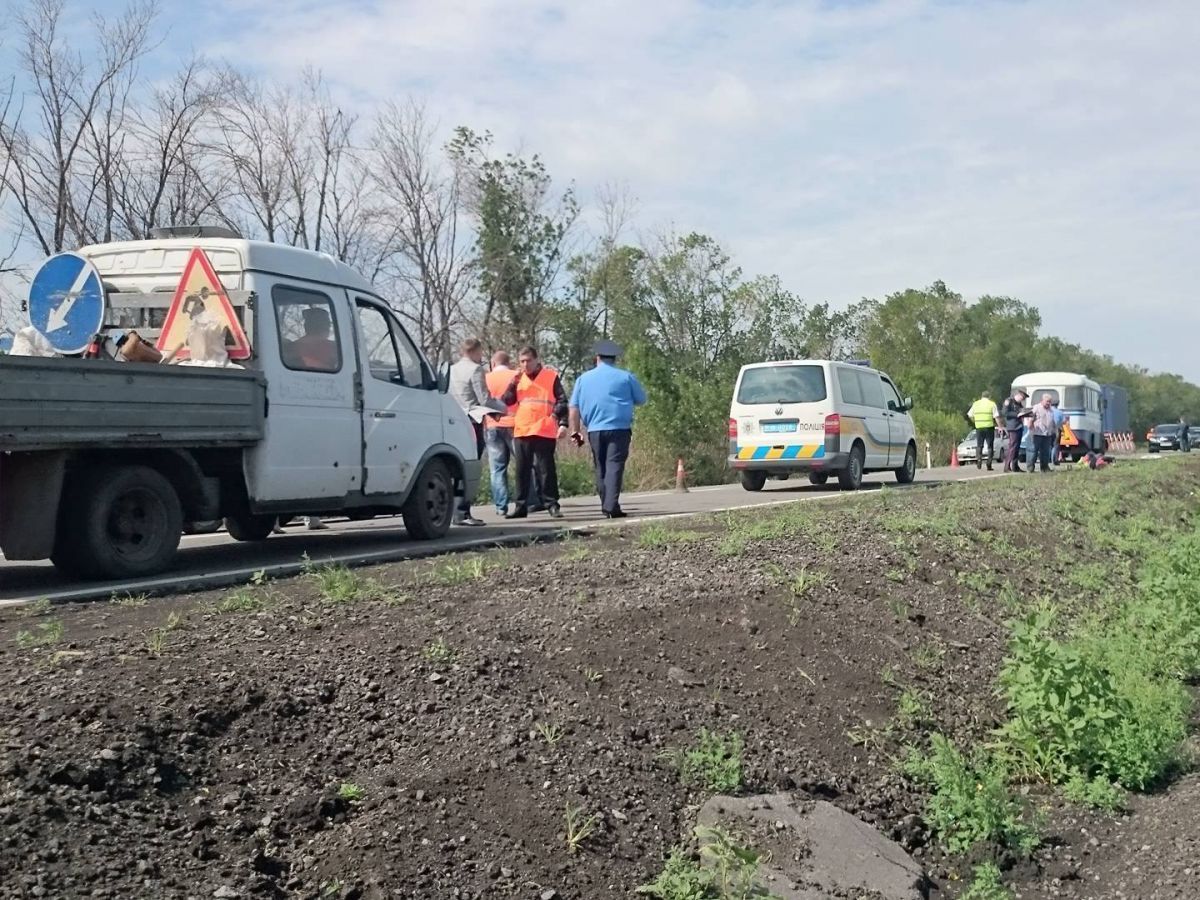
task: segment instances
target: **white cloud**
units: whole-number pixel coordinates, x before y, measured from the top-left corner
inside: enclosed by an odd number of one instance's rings
[[[319,66],[349,101],[363,104],[411,93],[422,96],[447,128],[460,123],[495,132],[499,144],[539,152],[560,180],[575,179],[584,198],[601,182],[624,181],[641,200],[641,223],[707,231],[720,238],[749,272],[775,272],[804,297],[845,302],[943,278],[956,290],[1014,294],[1041,307],[1049,330],[1125,360],[1200,378],[1197,347],[1200,222],[1200,69],[1193,60],[1200,38],[1200,7],[1190,0],[1132,4],[1120,0],[1015,2],[699,0],[470,0],[276,3],[227,0],[204,6],[205,49],[285,79],[307,64]]]

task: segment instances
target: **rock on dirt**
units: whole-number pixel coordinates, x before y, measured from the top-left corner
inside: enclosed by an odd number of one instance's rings
[[[784,900],[823,900],[828,897],[861,896],[864,891],[881,900],[922,900],[926,895],[926,878],[922,869],[902,848],[870,826],[826,801],[800,799],[788,793],[743,797],[718,796],[708,801],[700,810],[698,823],[708,827],[729,827],[746,834],[773,833],[769,841],[755,841],[755,849],[763,849],[764,842],[774,845],[770,858],[760,864],[760,879],[772,894]]]

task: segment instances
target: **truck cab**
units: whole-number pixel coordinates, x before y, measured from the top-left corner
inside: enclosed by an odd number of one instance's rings
[[[224,235],[88,245],[79,251],[99,271],[108,300],[106,330],[134,330],[149,344],[160,338],[188,260],[202,250],[249,344],[248,358],[236,360],[244,373],[169,366],[148,363],[60,359],[0,372],[1,413],[21,427],[0,425],[0,546],[9,559],[52,558],[58,566],[82,575],[120,577],[151,574],[169,567],[185,523],[222,518],[234,539],[265,541],[280,516],[400,513],[411,538],[442,537],[450,527],[457,496],[475,494],[480,470],[472,427],[377,288],[352,268],[322,253]],[[133,406],[143,411],[137,427],[122,435],[105,426]],[[28,405],[10,387],[17,374],[32,380]],[[221,422],[258,423],[253,432],[223,433]],[[22,475],[36,473],[37,491],[20,487]],[[32,507],[50,500],[55,514],[39,516]],[[189,416],[198,427],[173,433]],[[123,486],[120,498],[99,480]],[[219,415],[212,414],[221,401],[231,405]]]

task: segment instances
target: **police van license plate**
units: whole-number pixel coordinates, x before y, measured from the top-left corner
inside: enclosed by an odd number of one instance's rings
[[[764,433],[772,433],[795,432],[797,429],[797,422],[768,422],[763,424],[762,428]]]

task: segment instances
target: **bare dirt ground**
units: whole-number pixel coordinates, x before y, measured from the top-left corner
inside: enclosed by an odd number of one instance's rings
[[[1091,580],[1130,583],[1133,561],[1093,542],[1070,519],[1077,479],[1106,479],[1120,486],[1132,469],[1011,479],[656,525],[563,544],[308,576],[235,591],[5,612],[0,623],[0,897],[618,898],[654,877],[669,849],[687,838],[706,793],[683,785],[669,758],[706,728],[743,735],[746,793],[786,790],[832,800],[903,844],[928,871],[933,898],[958,896],[972,863],[939,850],[922,819],[923,793],[897,770],[896,759],[934,729],[965,742],[985,740],[1002,713],[994,689],[1014,604],[1041,595],[1074,595],[1085,606]],[[1117,816],[1080,809],[1034,784],[1030,800],[1045,809],[1047,839],[1030,860],[1002,857],[1007,882],[1021,898],[1196,898],[1200,782],[1186,776]],[[1200,468],[1172,464],[1169,476],[1137,478],[1123,502],[1129,515],[1198,494]],[[567,807],[595,819],[595,831],[571,853],[564,832]],[[919,712],[897,712],[902,691],[922,699]]]

